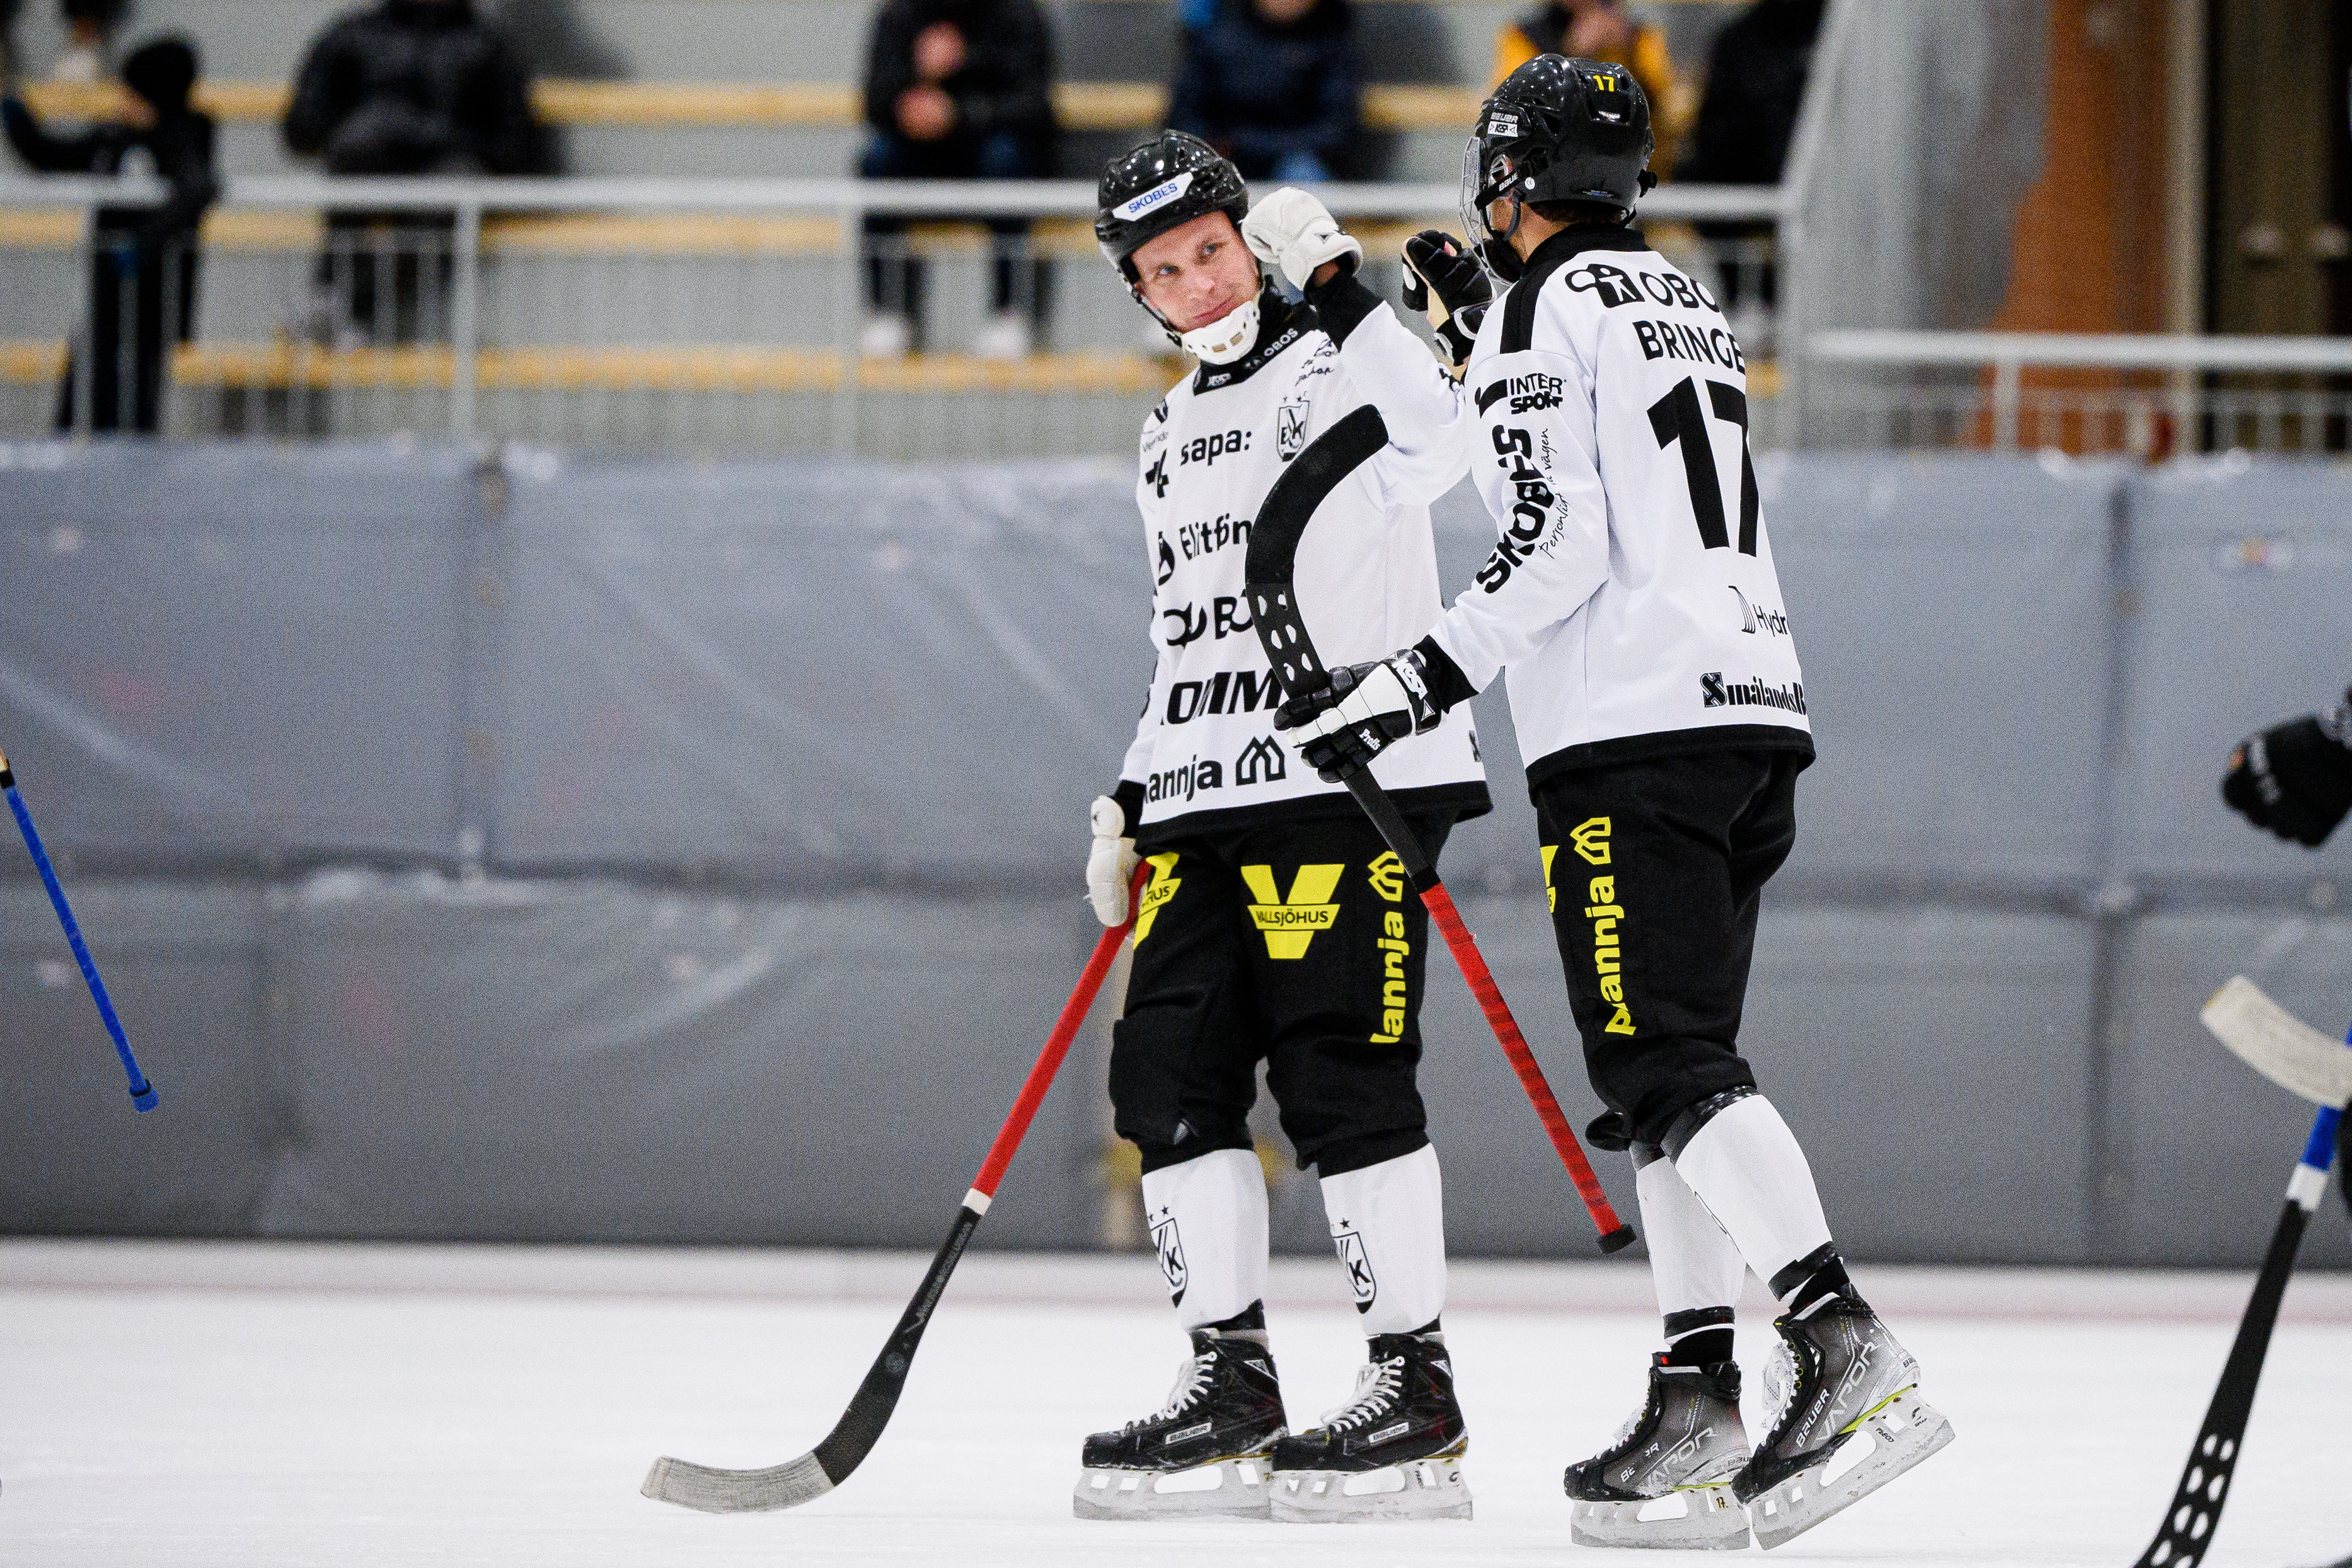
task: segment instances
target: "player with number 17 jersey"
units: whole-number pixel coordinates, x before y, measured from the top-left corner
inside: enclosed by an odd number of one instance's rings
[[[1749,449],[1746,359],[1714,297],[1625,226],[1567,228],[1546,241],[1479,331],[1465,380],[1486,426],[1473,475],[1501,531],[1498,544],[1435,636],[1470,686],[1481,689],[1504,668],[1531,784],[1566,769],[1738,745],[1811,753],[1801,668],[1782,598]]]

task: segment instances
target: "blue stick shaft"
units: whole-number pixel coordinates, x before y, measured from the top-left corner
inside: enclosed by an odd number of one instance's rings
[[[136,1108],[142,1112],[153,1109],[157,1096],[142,1071],[27,809],[13,782],[9,782],[4,793],[93,999],[120,1057]]]

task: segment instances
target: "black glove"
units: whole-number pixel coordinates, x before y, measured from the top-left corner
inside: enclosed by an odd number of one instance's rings
[[[2352,808],[2352,690],[2347,690],[2346,701],[2321,714],[2284,722],[2246,739],[2232,751],[2221,788],[2225,802],[2253,824],[2286,839],[2316,848]]]
[[[1433,730],[1442,721],[1444,710],[1431,692],[1420,652],[1410,648],[1385,659],[1331,670],[1327,682],[1294,696],[1277,710],[1273,725],[1277,731],[1302,729],[1307,733],[1297,744],[1301,756],[1325,782],[1339,783],[1370,763],[1393,741]]]
[[[1408,308],[1425,313],[1444,347],[1456,379],[1464,373],[1477,328],[1491,300],[1491,284],[1483,268],[1454,237],[1435,228],[1415,234],[1404,242],[1402,298]]]

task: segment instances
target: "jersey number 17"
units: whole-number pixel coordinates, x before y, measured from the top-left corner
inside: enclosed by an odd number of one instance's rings
[[[1661,450],[1680,442],[1696,521],[1705,549],[1729,548],[1725,496],[1695,378],[1686,378],[1647,411]],[[1760,504],[1752,455],[1748,445],[1748,409],[1743,390],[1711,379],[1706,384],[1714,417],[1740,428],[1742,463],[1738,551],[1755,556]]]

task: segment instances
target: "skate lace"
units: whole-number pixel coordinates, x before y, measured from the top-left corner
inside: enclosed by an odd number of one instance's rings
[[[1345,1432],[1384,1416],[1401,1392],[1404,1364],[1402,1356],[1370,1362],[1359,1370],[1354,1392],[1349,1402],[1324,1413],[1319,1425],[1328,1429]]]
[[[1123,1430],[1131,1431],[1176,1418],[1208,1390],[1213,1376],[1215,1357],[1204,1354],[1191,1357],[1180,1365],[1176,1378],[1165,1403],[1159,1410],[1127,1424]]]

